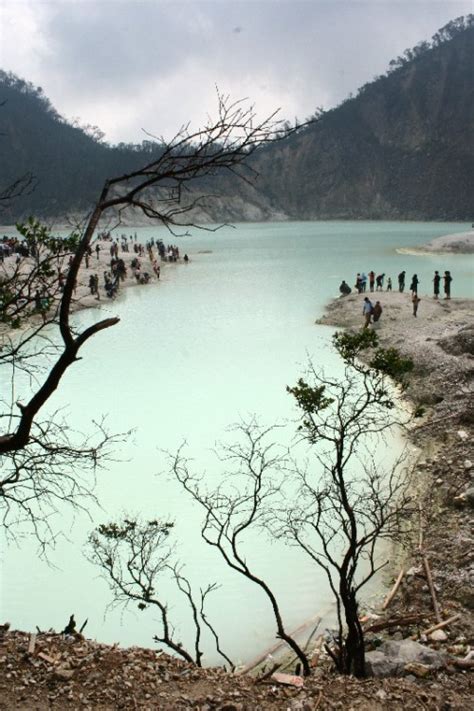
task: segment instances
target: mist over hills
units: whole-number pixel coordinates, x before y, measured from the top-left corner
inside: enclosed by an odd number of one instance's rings
[[[366,85],[335,109],[315,115],[315,122],[258,152],[252,160],[260,176],[254,188],[228,175],[219,180],[219,197],[208,199],[194,217],[199,221],[290,219],[385,219],[474,220],[474,27],[472,15],[454,20],[437,33],[431,43],[423,42],[391,62],[389,71]],[[161,147],[157,142],[111,146],[103,142],[97,127],[82,127],[66,122],[53,108],[41,89],[5,72],[0,72],[0,191],[28,172],[35,176],[35,188],[4,204],[0,219],[4,224],[32,214],[49,219],[86,210],[93,204],[105,179],[131,171],[159,154]]]

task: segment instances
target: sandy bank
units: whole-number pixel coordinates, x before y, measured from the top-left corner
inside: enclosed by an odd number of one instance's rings
[[[397,251],[401,253],[414,253],[418,254],[445,253],[474,254],[474,228],[473,230],[438,237],[419,247],[399,248]]]

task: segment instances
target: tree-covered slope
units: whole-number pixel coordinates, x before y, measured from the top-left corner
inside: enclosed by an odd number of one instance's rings
[[[209,221],[280,219],[285,216],[296,219],[334,218],[474,220],[474,16],[454,20],[427,42],[423,42],[391,62],[388,73],[367,84],[338,107],[320,115],[314,123],[259,151],[253,162],[260,175],[254,189],[228,175],[218,182],[220,196],[206,201],[202,210],[194,215],[196,220]],[[0,71],[0,190],[29,171],[35,176],[35,189],[11,202],[0,218],[4,223],[29,214],[57,217],[89,208],[106,178],[119,175],[147,162],[162,148],[157,144],[108,146],[99,139],[93,126],[85,129],[70,124],[57,114],[41,90],[12,75]],[[217,191],[202,181],[198,187],[204,193]]]
[[[425,47],[407,60],[395,60],[392,71],[359,89],[358,97],[347,100],[339,107],[324,114],[315,124],[288,138],[285,144],[266,151],[259,157],[258,168],[261,173],[260,188],[290,216],[302,218],[406,218],[471,220],[474,216],[474,26],[456,31],[452,38],[434,46]]]

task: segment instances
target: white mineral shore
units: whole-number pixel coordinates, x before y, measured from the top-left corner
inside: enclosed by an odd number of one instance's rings
[[[471,230],[442,236],[435,238],[427,243],[418,247],[402,248],[396,250],[402,253],[406,252],[421,253],[447,253],[470,254],[474,254],[474,228]]]

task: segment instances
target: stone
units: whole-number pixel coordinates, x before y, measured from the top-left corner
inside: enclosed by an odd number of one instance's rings
[[[433,631],[429,636],[429,639],[436,642],[443,642],[447,640],[448,638],[447,634],[441,629]]]
[[[474,487],[469,487],[464,493],[464,497],[466,501],[470,507],[474,508]]]
[[[467,432],[463,430],[459,430],[457,433],[459,438],[464,441],[468,439],[468,434]]]
[[[428,677],[431,671],[431,667],[427,665],[420,663],[412,662],[404,666],[404,671],[408,674],[412,674],[416,677],[421,678]]]
[[[64,681],[68,681],[72,678],[74,674],[73,670],[68,669],[58,668],[54,673],[54,678],[58,680]]]
[[[464,587],[457,590],[457,599],[466,607],[470,609],[474,609],[474,590],[470,587]]]
[[[465,470],[469,470],[471,469],[473,465],[471,460],[465,460],[464,463],[464,468]]]
[[[379,677],[398,676],[408,673],[405,669],[407,664],[416,663],[423,664],[433,668],[437,668],[443,665],[444,661],[443,655],[412,640],[405,640],[401,641],[391,641],[385,642],[378,650],[366,653],[366,670],[368,675]]]

